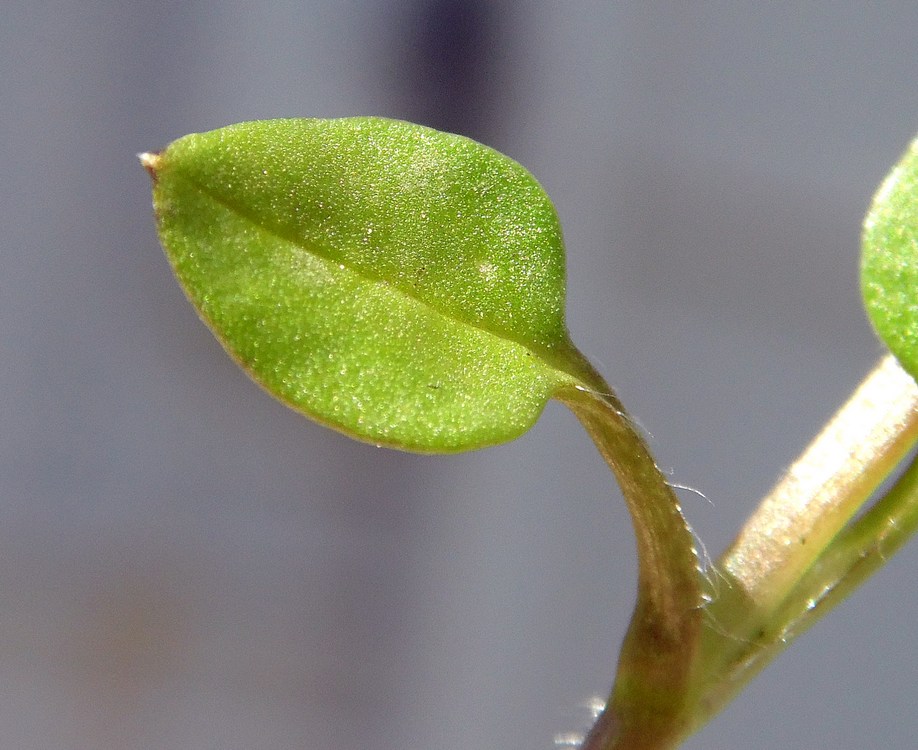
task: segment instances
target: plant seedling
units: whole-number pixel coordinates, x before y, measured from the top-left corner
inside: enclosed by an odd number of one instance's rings
[[[565,260],[560,225],[552,203],[533,177],[515,161],[469,139],[396,120],[364,117],[333,120],[299,119],[250,122],[181,138],[159,153],[139,157],[153,180],[153,198],[159,236],[173,270],[189,299],[230,355],[267,391],[293,408],[357,439],[415,452],[452,452],[480,448],[516,438],[533,425],[550,397],[565,403],[581,421],[616,478],[632,518],[637,540],[638,596],[608,704],[580,746],[589,750],[660,750],[676,746],[719,710],[766,663],[877,567],[914,532],[918,520],[918,470],[914,461],[870,508],[863,508],[878,486],[906,460],[918,436],[918,213],[918,151],[912,149],[878,194],[865,225],[863,262],[864,296],[873,324],[892,350],[768,496],[712,571],[702,569],[678,503],[638,431],[614,392],[572,343],[565,324]],[[714,576],[723,582],[716,597],[708,581]]]

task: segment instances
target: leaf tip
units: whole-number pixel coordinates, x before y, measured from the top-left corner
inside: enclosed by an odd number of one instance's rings
[[[161,155],[158,153],[145,152],[137,155],[137,156],[145,170],[149,173],[150,177],[155,181],[157,177],[157,171],[160,165],[161,159]]]

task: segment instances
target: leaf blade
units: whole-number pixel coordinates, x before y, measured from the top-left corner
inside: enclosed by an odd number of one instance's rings
[[[910,375],[918,378],[918,140],[916,140],[882,184],[873,200],[864,222],[861,265],[861,287],[866,310],[875,330]]]
[[[479,447],[513,439],[530,427],[560,384],[572,380],[547,360],[564,363],[572,350],[563,320],[563,249],[553,208],[536,181],[510,159],[468,140],[400,122],[361,118],[354,120],[251,123],[180,139],[146,165],[154,175],[154,200],[162,244],[187,295],[229,353],[268,391],[300,412],[362,440],[421,452],[447,452]],[[414,141],[418,136],[436,175],[408,175],[412,181],[435,182],[433,192],[419,198],[416,183],[406,192],[391,192],[392,184],[406,178],[393,172],[392,162],[369,157],[379,144],[351,143],[355,137],[388,135],[387,150]],[[476,169],[490,177],[473,191],[438,208],[446,183],[467,180]],[[292,160],[289,147],[278,150],[273,144],[282,134],[300,150]],[[510,225],[517,242],[494,246]],[[342,125],[351,151],[338,149]],[[378,230],[378,244],[368,249],[368,231]],[[502,202],[512,206],[495,220],[494,207]],[[482,205],[482,192],[503,190]],[[442,171],[458,155],[461,169]],[[318,127],[323,139],[303,138]],[[520,251],[520,239],[539,246]],[[513,283],[492,283],[501,273]],[[341,195],[357,201],[349,208]]]

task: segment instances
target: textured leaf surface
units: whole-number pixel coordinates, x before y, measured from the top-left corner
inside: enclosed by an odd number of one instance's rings
[[[875,329],[906,370],[918,379],[918,141],[916,141],[880,187],[865,220],[861,274],[862,288],[866,309]]]
[[[337,120],[281,120],[245,123],[177,140],[161,153],[141,156],[154,179],[154,203],[161,243],[187,295],[227,350],[272,394],[313,418],[364,440],[419,451],[451,451],[479,447],[512,439],[530,427],[557,388],[572,381],[565,364],[577,360],[564,323],[564,260],[561,233],[553,206],[533,177],[515,162],[471,140],[403,122],[376,118],[352,118]]]

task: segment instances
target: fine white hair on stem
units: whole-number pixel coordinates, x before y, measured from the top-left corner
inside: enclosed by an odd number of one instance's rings
[[[706,501],[710,506],[715,507],[714,502],[702,491],[692,486],[679,483],[667,482],[670,487],[676,490],[681,490],[686,491],[698,496]]]
[[[600,696],[594,695],[588,700],[587,707],[590,713],[591,718],[594,722],[600,716],[605,709],[606,705],[606,700]]]
[[[556,750],[563,750],[573,748],[580,748],[586,736],[586,730],[595,722],[605,709],[606,705],[605,699],[598,695],[594,695],[588,699],[585,703],[579,705],[579,709],[586,709],[589,714],[588,721],[584,722],[584,731],[570,731],[560,732],[554,735],[553,744]]]
[[[615,413],[624,419],[649,443],[653,443],[654,439],[653,435],[640,420],[630,413],[615,409]],[[596,389],[581,385],[576,385],[575,389],[584,393],[611,398],[617,398],[617,394],[611,391],[603,391]]]
[[[576,732],[567,732],[565,733],[560,733],[555,735],[553,745],[560,750],[566,748],[580,748],[586,735]]]

